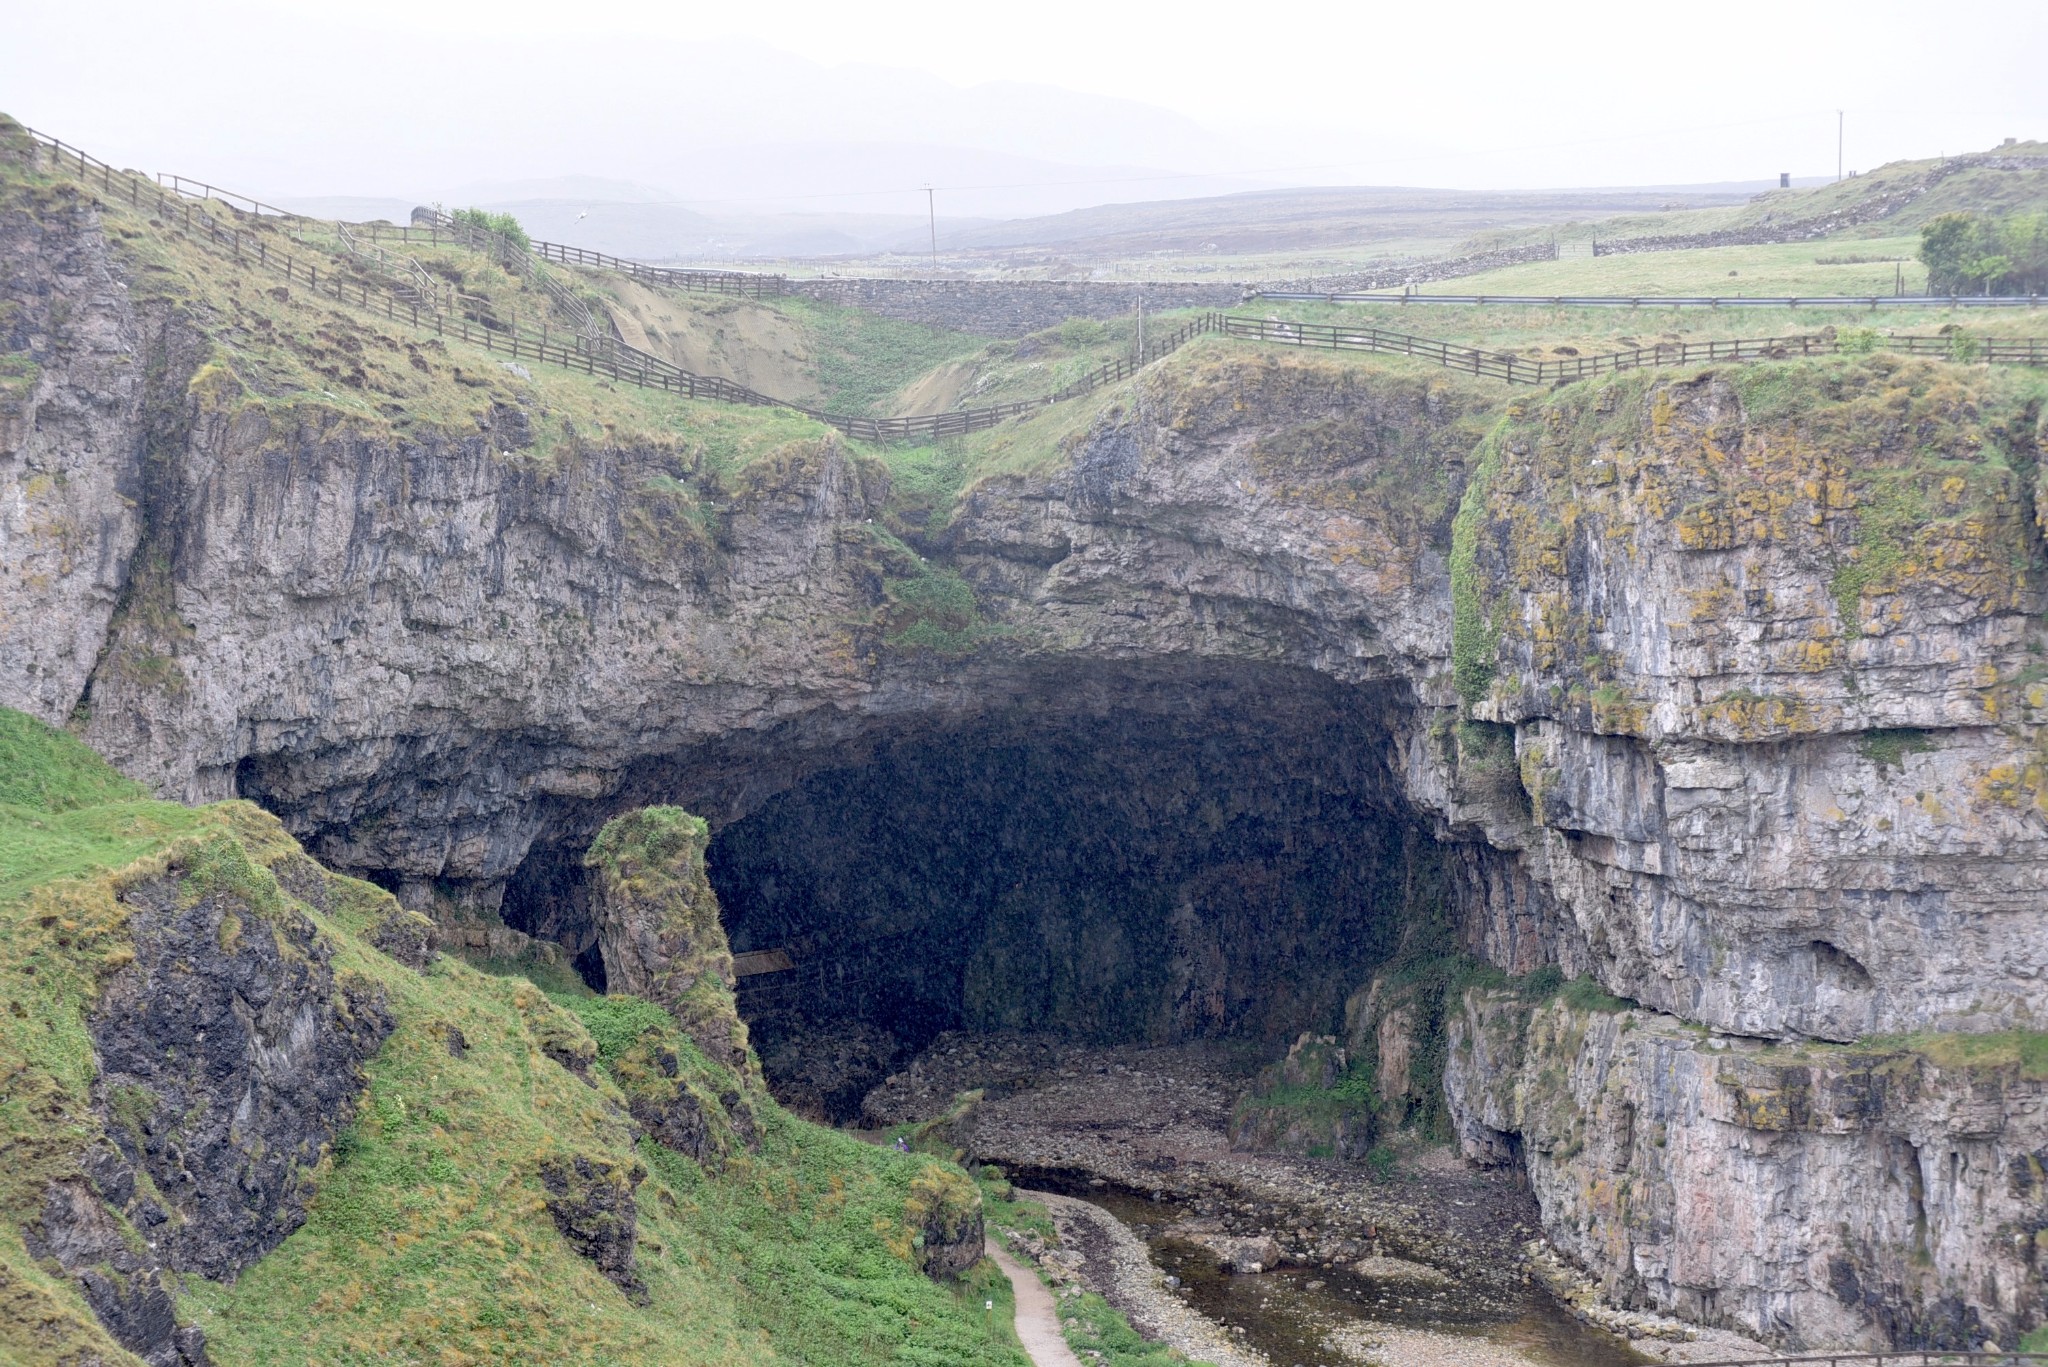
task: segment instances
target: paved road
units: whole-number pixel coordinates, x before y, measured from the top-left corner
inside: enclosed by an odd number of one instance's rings
[[[1015,1328],[1019,1338],[1036,1367],[1083,1367],[1063,1338],[1053,1297],[1035,1273],[1020,1265],[991,1238],[986,1242],[986,1251],[1010,1280],[1015,1298]]]

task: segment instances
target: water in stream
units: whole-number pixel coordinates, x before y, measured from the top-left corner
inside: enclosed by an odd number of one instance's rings
[[[1278,1367],[1317,1367],[1342,1361],[1325,1343],[1330,1332],[1347,1324],[1383,1325],[1485,1339],[1552,1367],[1634,1367],[1650,1361],[1621,1341],[1572,1317],[1539,1287],[1530,1283],[1517,1316],[1477,1307],[1455,1285],[1435,1287],[1365,1278],[1343,1269],[1285,1268],[1253,1275],[1227,1273],[1209,1249],[1165,1236],[1163,1231],[1184,1213],[1175,1203],[1109,1188],[1069,1187],[1068,1192],[1110,1212],[1148,1244],[1155,1264],[1178,1279],[1188,1304],[1234,1330]]]

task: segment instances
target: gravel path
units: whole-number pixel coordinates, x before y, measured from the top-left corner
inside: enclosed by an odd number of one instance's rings
[[[1015,1325],[1018,1338],[1036,1367],[1083,1367],[1065,1340],[1052,1296],[1035,1273],[1019,1264],[992,1238],[986,1241],[986,1251],[1010,1281],[1015,1299]]]
[[[1152,1264],[1146,1246],[1115,1217],[1088,1202],[1045,1192],[1020,1190],[1020,1194],[1047,1207],[1059,1232],[1062,1246],[1082,1254],[1081,1276],[1085,1285],[1123,1312],[1142,1335],[1180,1350],[1192,1360],[1222,1367],[1272,1367],[1265,1356],[1237,1343],[1224,1328],[1182,1302],[1164,1285],[1164,1275]]]

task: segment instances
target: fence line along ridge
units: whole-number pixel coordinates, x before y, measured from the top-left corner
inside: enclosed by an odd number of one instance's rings
[[[863,441],[907,440],[974,433],[1118,382],[1203,334],[1280,345],[1410,356],[1459,371],[1518,384],[1549,384],[1650,367],[1849,354],[1878,349],[1963,360],[2048,366],[2048,339],[1981,339],[1962,337],[1799,336],[1662,344],[1625,351],[1540,361],[1385,329],[1296,322],[1205,312],[1120,360],[1107,362],[1059,390],[1043,397],[945,413],[883,418],[838,413],[765,394],[721,377],[697,375],[626,343],[571,292],[549,279],[544,267],[510,238],[475,225],[437,222],[428,229],[378,229],[372,239],[424,232],[491,253],[503,265],[532,280],[577,323],[572,343],[559,341],[546,329],[509,325],[447,288],[456,308],[449,310],[417,261],[407,257],[395,280],[374,294],[366,282],[348,280],[330,266],[324,284],[318,266],[269,247],[262,235],[219,223],[210,212],[192,213],[194,201],[221,203],[234,214],[313,221],[194,180],[121,171],[57,139],[23,128],[36,146],[49,148],[57,171],[75,166],[82,184],[156,210],[240,263],[276,271],[313,292],[413,326],[503,352],[514,360],[536,360],[686,397],[793,410]],[[774,279],[726,272],[678,272],[626,262],[646,273],[729,276],[748,281]],[[371,260],[348,228],[336,225],[347,251]],[[563,252],[596,259],[603,255],[562,247]]]

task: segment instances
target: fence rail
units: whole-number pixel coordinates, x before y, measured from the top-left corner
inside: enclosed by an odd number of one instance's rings
[[[1330,303],[1388,303],[1425,305],[1668,308],[1851,308],[1868,310],[1885,307],[1987,308],[2039,308],[2046,302],[2041,296],[1787,296],[1783,297],[1711,296],[1529,295],[1470,295],[1375,292],[1323,293],[1292,291],[1255,291],[1251,297],[1258,300]]]
[[[296,219],[304,216],[234,192],[228,191],[207,183],[171,174],[158,174],[155,179],[160,187],[182,197],[203,200],[216,200],[236,209],[259,217],[268,216]]]
[[[501,235],[450,221],[428,226],[426,240],[458,242],[492,251],[529,277],[540,278],[544,292],[579,322],[571,345],[541,329],[506,324],[459,297],[446,309],[437,294],[410,277],[376,284],[328,267],[324,281],[319,265],[273,246],[272,232],[249,232],[193,205],[214,199],[247,214],[196,181],[181,188],[120,170],[54,138],[26,130],[62,170],[75,165],[81,181],[119,199],[164,212],[207,245],[302,285],[312,293],[475,344],[516,361],[530,359],[692,398],[794,410],[864,441],[923,440],[980,431],[1127,378],[1144,366],[1206,333],[1272,344],[1408,355],[1452,369],[1513,383],[1545,384],[1655,366],[1829,355],[1871,347],[1957,359],[2048,366],[2048,340],[1862,336],[1847,346],[1840,337],[1802,336],[1663,344],[1621,352],[1537,360],[1394,331],[1203,313],[1141,348],[1136,354],[1106,363],[1050,395],[978,408],[896,418],[842,414],[769,396],[728,379],[694,374],[610,335],[597,335],[588,309],[561,285],[549,290],[544,267]],[[421,240],[418,228],[367,231],[373,239]],[[573,248],[580,260],[603,259]]]
[[[1659,344],[1625,351],[1539,360],[1382,329],[1225,316],[1222,330],[1229,336],[1284,345],[1417,356],[1452,369],[1522,384],[1545,384],[1652,367],[1731,361],[1787,359],[1796,356],[1823,356],[1881,349],[1956,359],[2048,366],[2048,339],[1978,339],[1965,336],[1844,338],[1812,335]]]
[[[786,276],[743,272],[672,268],[651,265],[577,247],[552,242],[534,241],[531,249],[543,259],[564,265],[611,270],[658,284],[687,291],[759,298],[789,293],[789,282]]]

